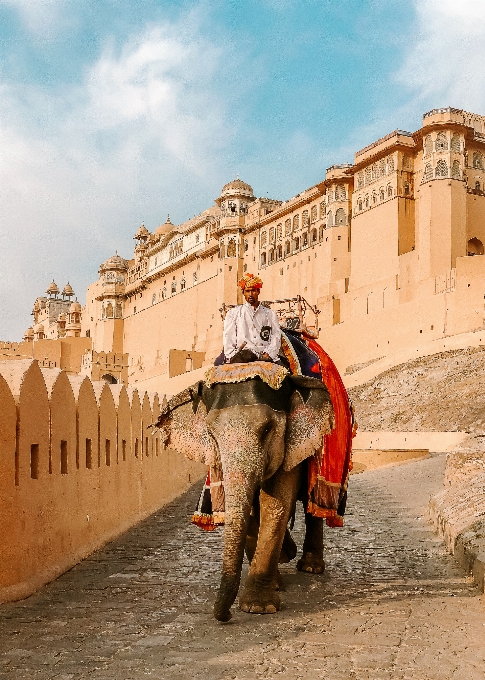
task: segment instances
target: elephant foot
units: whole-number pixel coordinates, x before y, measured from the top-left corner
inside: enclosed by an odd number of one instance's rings
[[[297,551],[297,547],[291,535],[290,530],[286,529],[281,550],[279,559],[279,563],[288,563],[296,557]]]
[[[305,552],[302,557],[297,563],[297,569],[304,572],[318,574],[322,574],[325,569],[325,563],[322,557],[314,553],[309,552]]]
[[[270,614],[275,613],[280,609],[281,605],[280,597],[275,589],[275,580],[268,583],[267,579],[259,579],[249,577],[243,592],[239,598],[239,606],[241,610],[247,613],[262,614]]]

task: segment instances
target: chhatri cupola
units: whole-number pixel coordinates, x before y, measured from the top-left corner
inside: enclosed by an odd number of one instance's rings
[[[57,285],[54,280],[53,280],[46,291],[46,292],[49,296],[50,297],[57,297],[58,294],[59,296],[60,291]]]
[[[162,237],[170,233],[174,228],[174,226],[170,219],[170,215],[168,215],[165,223],[157,227],[154,232],[154,236],[157,237]]]
[[[236,179],[226,184],[222,189],[220,197],[215,200],[216,204],[220,206],[223,216],[230,216],[245,215],[248,210],[248,205],[255,200],[255,198],[252,187],[248,184],[236,177]]]

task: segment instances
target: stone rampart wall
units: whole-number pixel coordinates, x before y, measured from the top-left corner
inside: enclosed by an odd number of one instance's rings
[[[156,420],[161,406],[158,395],[100,381],[91,381],[85,376],[71,376],[58,369],[41,368],[35,360],[0,361],[0,602],[23,598],[71,567],[96,549],[180,494],[204,474],[204,467],[190,462],[164,446],[158,434],[152,435],[147,426]]]

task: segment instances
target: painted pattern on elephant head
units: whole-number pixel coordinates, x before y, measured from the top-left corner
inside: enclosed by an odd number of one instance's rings
[[[220,458],[217,444],[208,428],[207,419],[207,409],[200,400],[194,413],[193,402],[184,403],[169,414],[161,426],[162,431],[165,435],[165,442],[188,458],[197,462],[202,462],[212,467],[221,467]]]

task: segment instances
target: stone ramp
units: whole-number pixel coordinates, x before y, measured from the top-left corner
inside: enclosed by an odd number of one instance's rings
[[[282,567],[288,590],[283,594],[284,608],[275,616],[250,616],[236,610],[230,624],[219,624],[212,619],[211,610],[218,582],[222,533],[205,534],[188,523],[200,490],[198,485],[28,599],[0,606],[0,679],[78,680],[90,677],[95,680],[183,679],[217,680],[265,678],[347,680],[410,678],[420,680],[482,679],[485,660],[485,609],[473,582],[448,553],[424,517],[429,497],[442,489],[445,456],[434,456],[405,465],[367,472],[351,477],[346,528],[325,531],[327,571],[323,577],[296,573],[294,563]],[[302,542],[302,513],[298,512],[294,535],[300,547]]]

